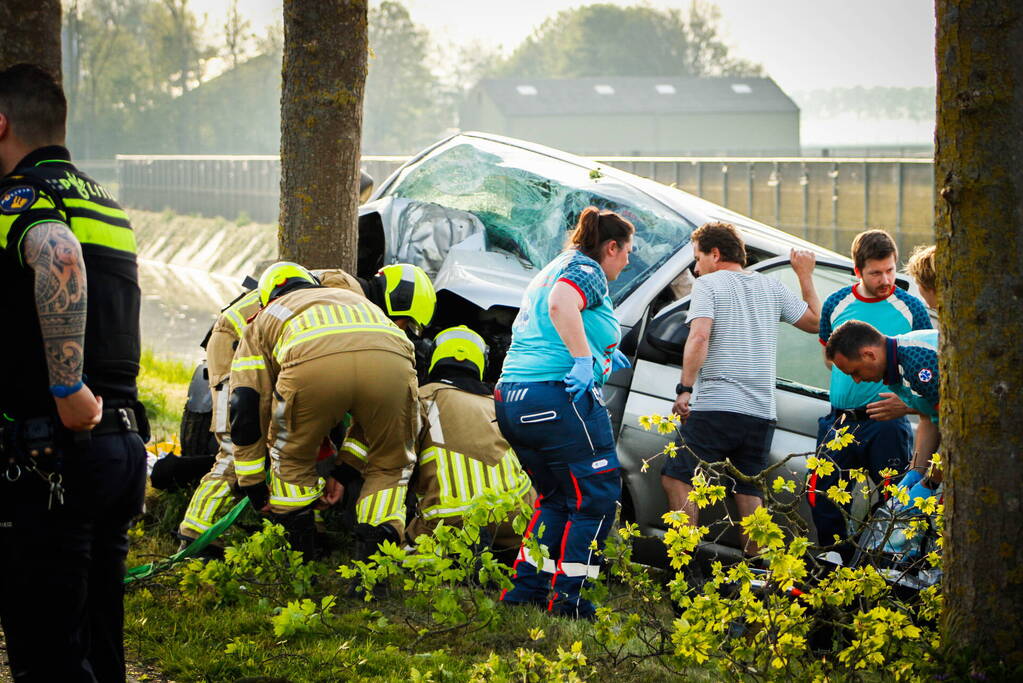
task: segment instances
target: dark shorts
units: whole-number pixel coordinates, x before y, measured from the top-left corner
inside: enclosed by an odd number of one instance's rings
[[[744,475],[755,476],[766,468],[776,422],[743,414],[723,411],[693,411],[680,430],[682,438],[678,443],[679,447],[676,457],[667,457],[662,474],[690,485],[698,463],[693,453],[705,462],[721,462],[727,458]],[[762,497],[760,490],[754,485],[729,479],[731,492]]]

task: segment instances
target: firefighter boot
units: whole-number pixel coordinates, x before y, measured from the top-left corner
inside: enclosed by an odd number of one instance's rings
[[[400,545],[401,539],[396,529],[389,524],[375,525],[360,523],[355,526],[354,532],[355,538],[355,550],[352,561],[370,562],[370,558],[386,540]],[[361,598],[365,596],[365,591],[359,579],[355,578],[347,589],[346,596],[350,598]],[[377,586],[378,590],[384,586]]]
[[[316,539],[316,530],[312,508],[308,507],[299,511],[283,514],[271,514],[270,518],[274,523],[279,524],[284,528],[286,537],[292,549],[303,553],[303,559],[308,562],[316,559],[317,544]]]

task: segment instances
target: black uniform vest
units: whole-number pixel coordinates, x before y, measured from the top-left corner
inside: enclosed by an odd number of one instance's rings
[[[19,163],[13,172],[0,181],[0,289],[3,293],[7,323],[0,335],[0,408],[12,419],[55,414],[55,405],[49,390],[50,382],[35,303],[34,271],[23,263],[22,240],[28,229],[41,222],[59,222],[68,225],[81,244],[87,276],[87,318],[84,351],[84,380],[96,395],[103,397],[105,407],[116,407],[136,401],[140,350],[140,300],[134,233],[122,208],[104,188],[71,165],[69,152],[61,146],[38,148]]]

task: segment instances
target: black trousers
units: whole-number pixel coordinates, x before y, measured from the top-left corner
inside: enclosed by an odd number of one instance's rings
[[[135,432],[122,432],[93,437],[85,444],[63,446],[64,504],[49,510],[50,488],[36,473],[24,472],[16,482],[8,482],[0,472],[0,618],[5,634],[10,666],[15,682],[104,682],[125,680],[123,641],[123,581],[128,544],[127,531],[132,518],[143,510],[147,460],[143,443]]]

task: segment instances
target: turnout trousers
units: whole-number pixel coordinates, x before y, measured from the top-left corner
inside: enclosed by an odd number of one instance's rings
[[[211,387],[212,399],[211,427],[219,445],[219,452],[211,470],[203,476],[191,499],[179,528],[179,535],[193,540],[206,531],[226,513],[237,498],[237,479],[234,466],[234,447],[231,441],[228,409],[229,395],[228,381],[226,379]],[[228,372],[230,368],[230,357],[226,364]],[[209,363],[212,368],[212,353]]]
[[[147,459],[143,443],[135,432],[95,435],[84,445],[67,446],[63,458],[64,505],[50,504],[50,486],[33,472],[25,472],[13,483],[0,476],[0,613],[13,677],[16,682],[105,682],[125,680],[123,645],[123,581],[128,543],[127,530],[132,519],[143,510]]]
[[[404,533],[407,487],[416,461],[415,444],[419,421],[416,375],[408,358],[385,350],[351,350],[318,357],[283,368],[276,382],[273,414],[269,431],[271,512],[279,515],[298,511],[314,503],[322,495],[324,482],[316,471],[316,461],[322,441],[348,412],[362,428],[367,448],[364,481],[356,506],[357,521],[375,526],[390,523],[400,535]]]
[[[500,382],[495,391],[497,421],[503,435],[513,448],[537,491],[538,499],[524,539],[535,536],[549,557],[535,557],[524,543],[514,563],[513,588],[501,595],[503,602],[542,604],[555,613],[584,618],[591,618],[596,608],[579,594],[587,580],[599,576],[601,561],[598,553],[612,527],[621,488],[620,473],[610,420],[598,389],[589,390],[578,402],[572,402],[563,382]]]

